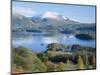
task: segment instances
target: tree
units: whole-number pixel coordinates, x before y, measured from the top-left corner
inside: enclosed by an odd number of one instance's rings
[[[45,63],[46,67],[47,65],[47,71],[56,71],[57,69],[57,65],[51,62],[52,61],[48,61],[46,62]]]
[[[58,65],[57,70],[60,71],[61,71],[65,69],[65,64],[62,62],[61,61]]]
[[[14,66],[13,66],[15,71],[20,72],[20,69],[22,73],[22,71],[25,72],[38,72],[36,71],[41,72],[42,72],[46,71],[46,67],[44,63],[37,57],[37,55],[30,50],[26,48],[20,47],[18,48],[14,48],[12,52],[13,52],[13,53],[12,57],[13,55],[12,62],[12,63],[16,65]]]
[[[96,57],[94,53],[93,58],[93,66],[95,69],[96,65]]]
[[[85,69],[85,66],[82,58],[79,54],[78,58],[77,62],[78,60],[78,68],[81,69]]]
[[[46,72],[47,71],[47,67],[46,66],[39,58],[35,57],[33,61],[32,67],[32,69],[33,67],[32,72]]]
[[[84,55],[84,57],[85,67],[88,68],[89,66],[89,60],[88,55]]]

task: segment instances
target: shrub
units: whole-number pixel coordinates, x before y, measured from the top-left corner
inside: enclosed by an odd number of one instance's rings
[[[58,65],[57,70],[60,71],[61,71],[65,69],[65,64],[62,62],[61,61]]]
[[[56,67],[58,66],[50,61],[46,61],[48,62],[45,62],[45,64],[47,67],[47,71],[56,71]]]
[[[47,67],[45,65],[39,58],[35,57],[33,61],[32,70],[34,72],[43,72],[47,71]]]
[[[16,66],[17,67],[14,66],[16,71],[18,71],[19,73],[19,70],[23,69],[23,72],[29,72],[27,71],[33,72],[37,72],[38,71],[39,72],[46,71],[46,67],[37,56],[36,54],[35,54],[30,50],[29,49],[20,47],[21,48],[14,48],[12,52],[13,52],[12,59],[12,64],[15,64]],[[20,66],[21,68],[21,69],[19,68]],[[18,70],[16,70],[16,69],[17,69]]]

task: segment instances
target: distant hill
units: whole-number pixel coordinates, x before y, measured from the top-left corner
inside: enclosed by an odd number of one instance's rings
[[[26,17],[22,15],[18,14],[13,14],[12,17],[12,29],[14,32],[21,31],[31,31],[29,32],[33,31],[32,32],[36,31],[41,32],[47,32],[60,33],[69,34],[73,33],[71,34],[75,33],[73,34],[81,33],[85,33],[89,32],[90,33],[95,33],[96,28],[95,23],[90,23],[92,24],[86,23],[81,23],[77,21],[72,20],[69,18],[59,14],[51,13],[45,13],[41,15],[36,16],[38,15],[31,17]]]

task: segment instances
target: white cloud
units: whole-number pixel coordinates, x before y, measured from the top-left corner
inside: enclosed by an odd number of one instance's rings
[[[13,14],[17,13],[18,14],[25,15],[23,16],[29,17],[33,16],[36,12],[31,8],[26,7],[22,7],[16,6],[18,7],[13,7],[12,12]]]
[[[47,13],[46,11],[42,17],[43,18],[47,17],[52,18],[58,18],[57,14],[58,16],[59,14],[59,13],[47,11]]]

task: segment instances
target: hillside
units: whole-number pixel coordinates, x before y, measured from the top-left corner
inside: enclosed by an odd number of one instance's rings
[[[95,34],[95,32],[96,28],[94,23],[89,24],[87,23],[82,23],[75,21],[72,20],[68,18],[61,15],[55,15],[57,18],[45,17],[42,16],[41,18],[41,16],[27,17],[17,14],[17,16],[15,13],[12,17],[12,30],[15,32],[20,31],[24,32],[22,31],[28,31],[33,32],[37,31],[46,32],[50,32],[59,33],[70,34],[85,33],[91,33]]]
[[[29,49],[24,47],[12,48],[12,73],[14,74],[21,73],[36,72],[47,72],[56,71],[60,71],[64,70],[63,71],[82,69],[94,69],[95,67],[95,48],[85,47],[78,45],[74,45],[71,47],[71,51],[67,51],[68,47],[69,46],[65,46],[66,48],[66,50],[63,50],[64,48],[62,44],[52,43],[53,44],[49,44],[46,51],[41,53],[36,53]]]

